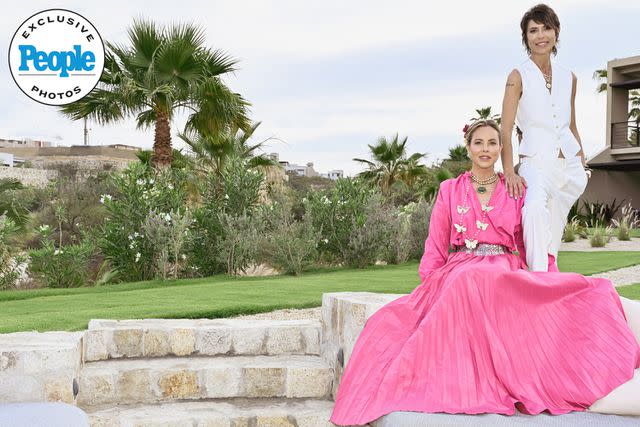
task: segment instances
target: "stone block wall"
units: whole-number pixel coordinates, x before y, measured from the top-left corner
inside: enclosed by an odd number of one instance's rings
[[[341,292],[337,293],[323,293],[321,320],[322,329],[321,338],[321,356],[334,370],[334,377],[332,393],[334,399],[342,375],[359,335],[369,317],[384,305],[404,295],[402,294],[381,294],[366,292]],[[341,349],[343,353],[344,363],[339,363],[338,354]]]
[[[46,187],[50,180],[55,179],[58,175],[58,170],[48,170],[33,168],[0,167],[0,179],[5,178],[18,179],[24,186],[31,186],[39,188],[43,188]]]
[[[82,349],[83,332],[19,332],[0,335],[0,402],[8,403],[15,402],[56,402],[75,403],[74,384],[78,379],[83,360]]]

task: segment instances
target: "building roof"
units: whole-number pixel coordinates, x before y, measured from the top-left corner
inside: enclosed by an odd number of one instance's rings
[[[606,147],[587,162],[587,166],[593,169],[615,170],[630,171],[640,171],[640,158],[623,160],[613,156],[609,147]]]

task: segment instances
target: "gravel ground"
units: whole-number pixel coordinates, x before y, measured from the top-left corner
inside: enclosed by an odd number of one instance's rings
[[[251,315],[243,315],[232,317],[235,319],[258,320],[291,320],[320,319],[321,315],[321,307],[314,307],[316,308],[302,309],[285,309]]]
[[[635,265],[637,266],[628,267],[601,273],[595,274],[592,276],[605,278],[611,280],[615,287],[640,283],[640,265]]]
[[[562,243],[559,251],[640,251],[640,238],[633,238],[629,241],[619,241],[613,236],[611,240],[604,248],[592,248],[588,239],[576,239],[576,241],[569,243]]]

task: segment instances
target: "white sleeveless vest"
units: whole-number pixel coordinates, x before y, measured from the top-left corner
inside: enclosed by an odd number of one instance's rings
[[[551,94],[546,87],[542,72],[530,58],[516,68],[521,75],[522,85],[522,95],[519,101],[517,113],[517,123],[523,133],[523,137],[519,147],[519,154],[524,156],[557,157],[560,149],[566,158],[576,155],[581,148],[570,129],[571,111],[572,75],[571,71],[561,66],[552,60],[552,89]]]

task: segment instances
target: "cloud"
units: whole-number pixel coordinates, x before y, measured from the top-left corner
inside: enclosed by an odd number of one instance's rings
[[[226,79],[229,85],[252,102],[252,117],[263,122],[256,134],[257,140],[273,136],[287,142],[271,144],[283,159],[303,163],[313,161],[320,172],[340,167],[351,174],[359,169],[350,158],[368,156],[367,146],[381,136],[408,135],[410,151],[430,152],[429,159],[442,158],[449,148],[460,142],[461,128],[478,107],[491,106],[499,114],[504,81],[510,69],[525,59],[520,43],[519,20],[527,6],[517,2],[438,2],[327,1],[319,3],[292,1],[216,1],[210,2],[180,1],[179,20],[199,22],[206,30],[208,43],[241,59],[240,71]],[[605,144],[605,97],[594,93],[593,69],[604,67],[608,59],[637,54],[636,20],[640,2],[554,1],[553,5],[562,21],[561,46],[558,60],[575,70],[580,82],[577,103],[578,123],[587,154],[593,154]],[[5,63],[0,70],[0,78],[9,83],[0,87],[0,136],[62,136],[64,144],[82,144],[82,125],[65,120],[53,107],[42,106],[26,98],[12,82]],[[61,6],[82,13],[94,23],[106,40],[125,41],[127,28],[135,17],[144,16],[163,23],[175,22],[178,9],[175,2],[155,2],[152,9],[135,2],[118,0],[108,4],[74,1],[61,2]],[[91,143],[120,143],[151,147],[154,132],[136,130],[132,120],[104,127],[91,123]],[[35,12],[50,7],[49,1],[8,3],[0,17],[0,34],[6,41],[0,51],[5,56],[9,40],[22,20]],[[185,119],[180,115],[171,127],[175,132],[181,128]],[[184,145],[174,137],[176,147]]]

